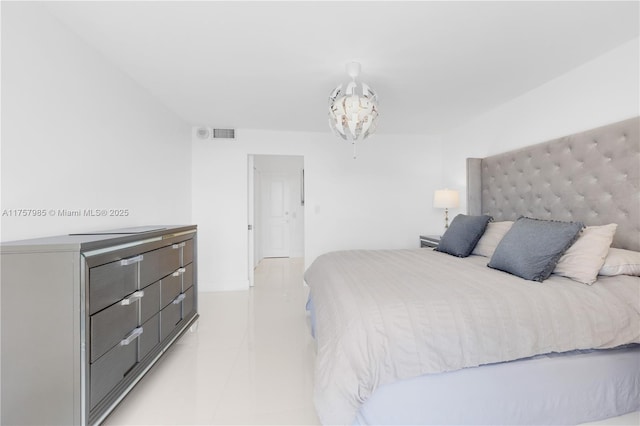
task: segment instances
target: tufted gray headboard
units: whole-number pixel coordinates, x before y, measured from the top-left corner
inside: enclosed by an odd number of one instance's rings
[[[546,219],[583,221],[586,225],[600,225],[617,222],[618,227],[612,246],[640,251],[640,117],[631,119],[539,144],[481,159],[467,158],[467,204],[469,214],[489,214],[496,220],[514,220],[521,216]]]

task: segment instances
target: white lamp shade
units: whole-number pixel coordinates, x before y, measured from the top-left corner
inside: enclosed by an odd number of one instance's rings
[[[441,190],[436,190],[434,194],[434,208],[455,208],[459,207],[459,193],[455,190],[443,189]]]

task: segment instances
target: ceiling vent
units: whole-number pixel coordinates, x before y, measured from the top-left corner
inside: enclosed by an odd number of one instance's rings
[[[213,129],[213,138],[216,139],[220,138],[225,139],[235,139],[235,129]]]
[[[196,129],[196,134],[197,138],[202,140],[219,139],[235,139],[235,129],[214,129],[206,127],[200,127]]]

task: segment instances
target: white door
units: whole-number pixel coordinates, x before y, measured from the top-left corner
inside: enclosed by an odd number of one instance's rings
[[[262,200],[264,207],[264,220],[265,232],[263,236],[264,249],[263,253],[264,257],[289,257],[290,245],[290,202],[289,185],[288,180],[285,175],[265,173],[262,177]]]

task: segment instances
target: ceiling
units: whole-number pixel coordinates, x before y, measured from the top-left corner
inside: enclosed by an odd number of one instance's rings
[[[638,36],[639,30],[639,5],[637,1],[503,2],[439,2],[423,1],[401,2],[305,2],[238,2],[151,2],[46,2],[51,13],[169,108],[193,126],[327,132],[327,97],[336,85],[346,80],[345,63],[355,60],[362,64],[361,78],[377,91],[380,100],[378,134],[441,133],[524,93]]]

